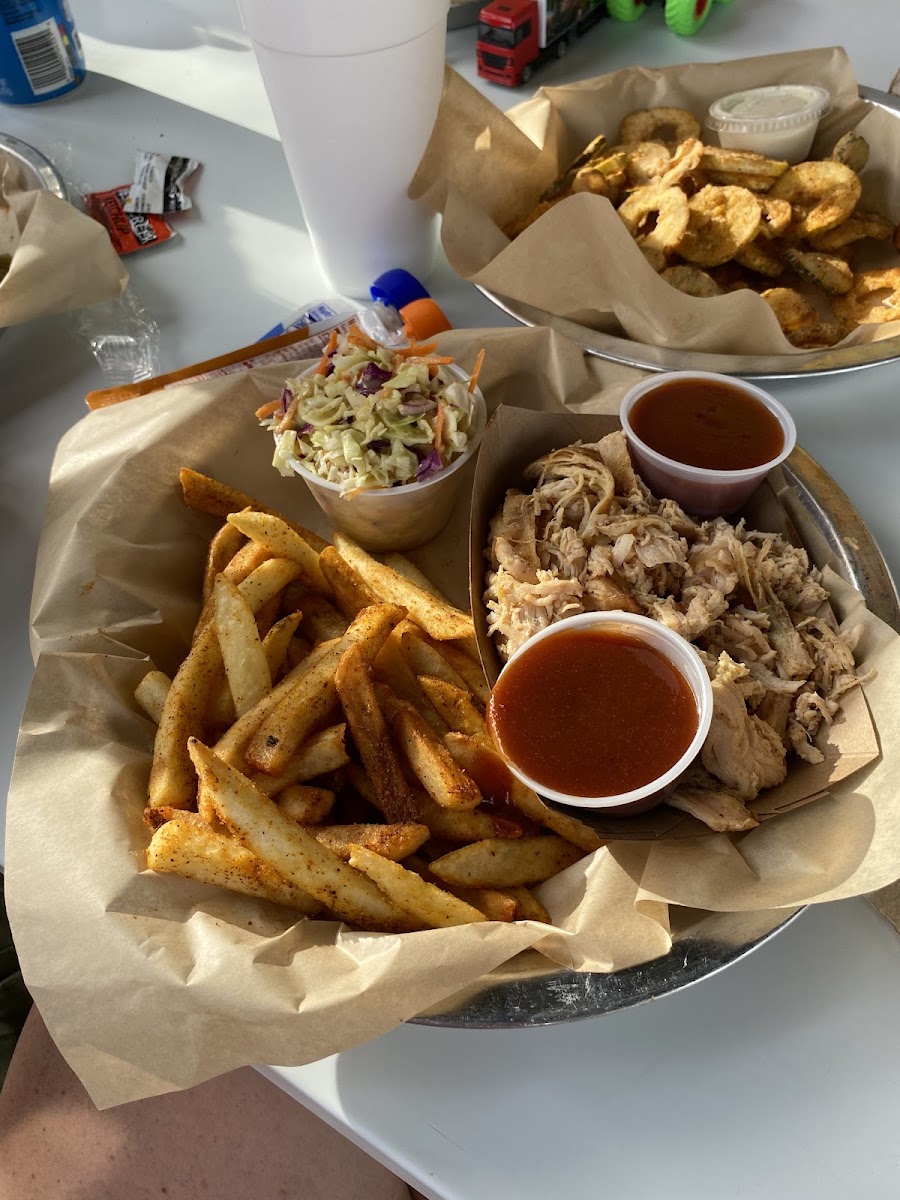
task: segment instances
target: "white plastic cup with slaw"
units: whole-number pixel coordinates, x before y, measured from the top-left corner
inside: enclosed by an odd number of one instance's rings
[[[466,449],[447,466],[429,479],[420,482],[391,487],[360,489],[350,496],[341,496],[341,485],[323,479],[294,460],[289,461],[290,467],[307,485],[311,494],[334,528],[346,533],[367,550],[378,552],[414,549],[434,538],[448,522],[454,510],[464,476],[464,468],[473,458],[480,444],[486,424],[486,405],[481,389],[472,387],[472,414]],[[445,369],[466,384],[470,378],[455,365],[447,365]],[[312,375],[317,368],[313,368],[304,375]]]

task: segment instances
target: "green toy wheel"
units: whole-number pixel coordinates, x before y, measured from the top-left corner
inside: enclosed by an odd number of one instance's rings
[[[613,19],[624,22],[633,22],[639,19],[647,10],[647,0],[607,0],[607,13]]]
[[[697,32],[709,16],[713,0],[665,0],[665,18],[667,26],[675,33],[681,36],[689,36]]]

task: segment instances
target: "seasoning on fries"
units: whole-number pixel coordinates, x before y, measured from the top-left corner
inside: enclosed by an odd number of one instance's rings
[[[400,554],[374,558],[341,534],[333,546],[233,489],[185,468],[181,474],[185,502],[224,521],[211,538],[194,640],[173,679],[151,668],[136,689],[135,698],[157,727],[145,820],[152,832],[146,865],[160,874],[173,873],[283,905],[308,918],[340,919],[364,931],[399,933],[487,920],[550,919],[530,889],[603,844],[587,826],[552,810],[509,775],[490,747],[483,714],[489,688],[473,652],[472,616],[455,608]]]

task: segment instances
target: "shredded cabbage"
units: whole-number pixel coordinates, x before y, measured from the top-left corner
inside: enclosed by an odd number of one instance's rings
[[[342,496],[361,489],[392,487],[431,478],[465,453],[473,432],[473,395],[445,364],[430,362],[428,354],[367,345],[368,341],[351,328],[325,358],[323,371],[286,381],[280,410],[260,422],[275,435],[274,466],[287,477],[299,466],[340,487]]]

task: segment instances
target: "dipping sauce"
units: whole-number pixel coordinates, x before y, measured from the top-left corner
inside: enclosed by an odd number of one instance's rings
[[[795,84],[782,84],[746,90],[723,97],[712,104],[709,110],[707,126],[717,132],[722,147],[749,150],[793,163],[805,158],[811,146],[819,121],[831,108],[830,95],[825,89],[813,85]]]
[[[778,457],[784,447],[784,432],[778,419],[761,401],[734,385],[710,379],[672,379],[638,397],[629,414],[629,422],[636,437],[657,453],[677,462],[716,471],[743,470],[763,465]]]
[[[597,629],[565,631],[539,640],[509,663],[492,691],[487,713],[489,727],[502,753],[533,781],[559,792],[578,797],[605,797],[626,793],[660,778],[686,753],[699,727],[698,707],[689,683],[663,654],[639,638],[618,630]]]

